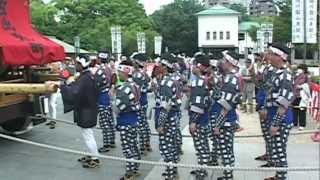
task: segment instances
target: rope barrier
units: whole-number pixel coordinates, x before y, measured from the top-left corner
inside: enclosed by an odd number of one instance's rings
[[[58,122],[75,126],[76,125],[72,122],[64,120],[51,118],[51,117],[41,115],[37,115],[35,116],[28,116],[31,118],[39,118],[39,117]],[[294,136],[307,134],[312,134],[320,131],[320,130],[303,130],[305,131],[297,132],[293,132],[289,134]],[[264,136],[261,134],[257,134],[255,135],[236,135],[235,138],[259,138]],[[184,138],[192,138],[192,136],[190,135],[185,135],[185,134],[181,136]],[[159,136],[159,134],[157,133],[151,133],[152,136]],[[98,127],[96,127],[93,129],[102,130],[102,128]]]
[[[320,107],[310,106],[296,106],[290,105],[292,106],[288,106],[294,109],[302,109],[300,108],[307,109],[320,110]],[[252,103],[246,102],[248,103],[241,103],[241,105],[257,105],[257,103]]]
[[[35,146],[52,150],[68,153],[86,156],[91,156],[100,158],[105,159],[117,161],[128,162],[144,164],[156,166],[168,166],[180,168],[195,169],[219,170],[232,170],[236,171],[257,172],[261,172],[280,171],[284,171],[307,172],[311,172],[320,171],[320,167],[301,167],[279,168],[274,168],[276,167],[268,168],[245,167],[233,167],[211,166],[197,165],[183,164],[179,164],[160,162],[141,160],[128,159],[120,157],[103,155],[98,155],[98,156],[87,152],[70,149],[56,146],[39,143],[23,139],[10,136],[4,134],[0,134],[0,137],[9,140],[21,143]]]

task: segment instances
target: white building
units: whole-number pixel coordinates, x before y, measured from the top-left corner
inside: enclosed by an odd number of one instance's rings
[[[257,47],[257,46],[256,42],[254,42],[249,34],[250,29],[254,27],[259,28],[260,26],[260,24],[256,22],[252,22],[249,21],[245,22],[241,22],[239,25],[239,54],[243,54],[244,55],[246,51],[246,48],[251,51],[254,51]]]
[[[230,4],[230,0],[204,0],[202,1],[205,6],[206,7],[210,7],[218,5],[226,6]]]
[[[238,49],[238,34],[239,30],[238,21],[239,13],[235,11],[219,5],[197,13],[198,19],[198,47],[205,51],[213,51],[225,49]]]

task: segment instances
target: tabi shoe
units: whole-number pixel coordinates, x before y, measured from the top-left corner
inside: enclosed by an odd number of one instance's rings
[[[179,179],[179,175],[178,172],[175,172],[173,178],[168,178],[169,180],[174,179]],[[163,177],[167,176],[166,172],[164,172],[160,175]],[[165,179],[166,179],[166,178],[165,177]]]
[[[219,162],[216,160],[211,161],[208,165],[209,166],[219,166]]]
[[[232,176],[231,178],[223,177],[222,177],[218,177],[217,180],[233,180]]]
[[[152,152],[153,151],[150,144],[148,144],[145,146],[145,150],[148,152]]]
[[[255,160],[260,161],[267,161],[267,155],[265,154],[260,156],[259,156],[255,158]]]
[[[198,174],[197,176],[196,174],[195,180],[205,180],[205,177],[207,176],[203,176]]]
[[[45,124],[45,125],[49,126],[50,129],[55,129],[56,122],[55,121],[51,121]]]
[[[192,175],[198,176],[202,176],[200,175],[201,173],[201,171],[199,170],[193,170],[189,173]],[[208,175],[207,171],[205,171],[203,172],[204,176],[204,177],[208,176]]]
[[[124,176],[119,179],[122,180],[133,180],[134,179],[134,175],[130,174],[125,174]]]
[[[191,173],[189,174],[193,175],[197,175],[198,174],[198,170],[193,170],[189,172]]]
[[[271,167],[275,167],[276,166],[272,163],[269,162],[265,164],[260,166],[260,167],[265,168]]]
[[[135,171],[134,173],[133,171],[133,176],[136,177],[140,177],[141,175],[141,173],[137,171]]]
[[[83,168],[99,168],[100,166],[100,160],[98,159],[91,159],[91,160],[84,163],[83,164]]]
[[[110,149],[106,146],[104,146],[98,149],[99,154],[100,153],[105,153],[110,151]]]
[[[269,177],[267,178],[263,179],[265,180],[277,180],[277,178],[275,177]]]
[[[184,154],[184,151],[181,149],[179,149],[179,154],[182,155]]]
[[[80,158],[79,157],[78,162],[84,163],[87,162],[91,160],[91,156],[85,156]]]
[[[116,148],[116,144],[114,143],[113,143],[109,145],[104,146],[107,148],[113,148],[111,149]]]

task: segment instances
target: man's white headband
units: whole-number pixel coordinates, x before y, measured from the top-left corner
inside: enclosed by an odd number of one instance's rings
[[[221,53],[223,54],[225,59],[233,65],[236,66],[238,66],[238,61],[228,54],[227,51],[225,51]]]
[[[118,65],[118,66],[117,70],[128,74],[128,75],[132,75],[134,70],[135,69],[131,66],[125,65]]]
[[[288,55],[289,54],[287,54],[281,50],[277,48],[270,46],[269,49],[275,54],[279,56],[284,60],[287,61]]]
[[[168,62],[167,60],[163,59],[161,60],[161,64],[162,64],[170,68],[173,68],[173,65]]]
[[[108,57],[108,53],[100,53],[99,52],[98,57],[102,59],[107,59]]]
[[[89,66],[91,62],[92,61],[87,61],[85,58],[81,57],[82,58],[78,57],[76,59],[77,63],[78,62],[83,66],[81,67],[85,67],[84,68]]]

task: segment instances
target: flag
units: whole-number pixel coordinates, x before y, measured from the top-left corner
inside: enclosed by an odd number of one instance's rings
[[[311,87],[312,95],[311,100],[309,106],[309,112],[313,119],[319,122],[320,122],[320,91],[320,85],[315,83],[311,83]]]

